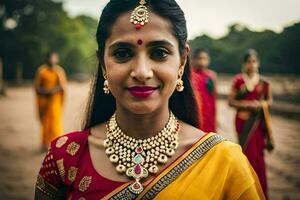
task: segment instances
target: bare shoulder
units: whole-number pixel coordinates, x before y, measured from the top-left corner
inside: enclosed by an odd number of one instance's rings
[[[181,123],[180,121],[181,127],[179,135],[179,143],[183,145],[183,148],[188,148],[192,145],[194,144],[201,138],[205,135],[205,133],[199,129],[190,125],[186,123],[181,121]]]

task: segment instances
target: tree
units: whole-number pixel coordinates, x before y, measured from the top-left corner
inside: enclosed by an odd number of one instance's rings
[[[0,54],[4,61],[4,77],[7,79],[16,79],[17,64],[23,68],[23,77],[28,79],[33,78],[36,70],[39,65],[44,62],[45,54],[50,51],[55,51],[59,53],[61,60],[61,64],[65,67],[68,74],[78,73],[91,70],[91,57],[95,55],[96,45],[95,37],[97,22],[96,20],[87,16],[80,16],[72,19],[63,9],[61,2],[54,2],[50,0],[4,0],[0,7],[0,20],[1,24],[0,31],[1,45]],[[3,11],[1,15],[1,10]]]
[[[273,32],[274,31],[267,30],[260,32],[251,31],[246,27],[240,24],[234,24],[230,26],[228,34],[219,39],[214,39],[204,35],[189,41],[192,51],[195,49],[200,47],[209,49],[212,59],[212,68],[218,72],[227,73],[236,73],[240,72],[242,60],[242,58],[247,49],[252,48],[256,49],[260,54],[262,66],[260,70],[264,73],[295,73],[300,74],[300,22],[289,27],[285,28],[283,32],[278,34]]]

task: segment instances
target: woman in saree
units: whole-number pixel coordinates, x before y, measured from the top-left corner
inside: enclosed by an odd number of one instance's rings
[[[62,131],[62,115],[63,105],[65,93],[66,80],[66,76],[63,68],[58,65],[58,56],[55,52],[51,52],[47,54],[47,63],[40,66],[36,74],[35,83],[35,90],[37,97],[37,106],[39,118],[41,123],[42,135],[42,151],[47,150],[50,145],[51,141],[61,135]]]
[[[196,128],[198,124],[196,105],[189,79],[189,66],[186,22],[183,11],[174,0],[163,0],[155,1],[133,0],[127,1],[111,0],[104,9],[100,18],[97,34],[99,66],[87,111],[87,118],[83,130],[67,134],[58,138],[53,141],[40,170],[36,185],[35,199],[92,199],[118,199],[122,200],[141,199],[202,199],[265,199],[260,184],[254,171],[243,154],[239,146],[228,141],[214,133],[205,133]]]
[[[237,109],[235,124],[238,135],[239,142],[244,152],[258,176],[265,195],[267,198],[267,187],[266,168],[264,158],[264,149],[272,150],[274,147],[271,129],[269,123],[269,115],[268,108],[272,102],[272,97],[269,83],[259,75],[258,69],[260,65],[258,54],[255,50],[251,49],[245,54],[243,61],[243,73],[235,76],[233,80],[233,84],[231,93],[229,96],[229,105]]]
[[[197,103],[199,107],[198,109],[200,114],[199,119],[200,117],[200,125],[201,125],[200,129],[205,132],[216,132],[217,127],[216,126],[217,122],[216,121],[216,100],[217,94],[216,90],[217,74],[213,70],[209,69],[210,62],[210,58],[209,51],[205,49],[196,49],[194,53],[192,62],[191,79],[192,85],[196,98]]]

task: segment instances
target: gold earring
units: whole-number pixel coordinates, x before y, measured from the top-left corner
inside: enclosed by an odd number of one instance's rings
[[[184,84],[181,78],[179,78],[176,82],[176,89],[178,92],[182,92],[184,89]]]
[[[104,82],[103,90],[105,94],[109,94],[110,92],[108,84],[108,82],[106,79]]]
[[[182,92],[184,89],[184,83],[182,79],[183,73],[184,73],[183,70],[180,70],[179,73],[178,78],[176,82],[176,89],[178,92]]]

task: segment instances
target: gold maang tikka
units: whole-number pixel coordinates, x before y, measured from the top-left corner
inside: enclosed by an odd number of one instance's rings
[[[148,23],[149,19],[149,13],[147,7],[145,6],[146,2],[145,0],[140,0],[139,5],[133,11],[131,15],[130,22],[134,24],[137,30],[138,29],[139,29],[147,23]]]

